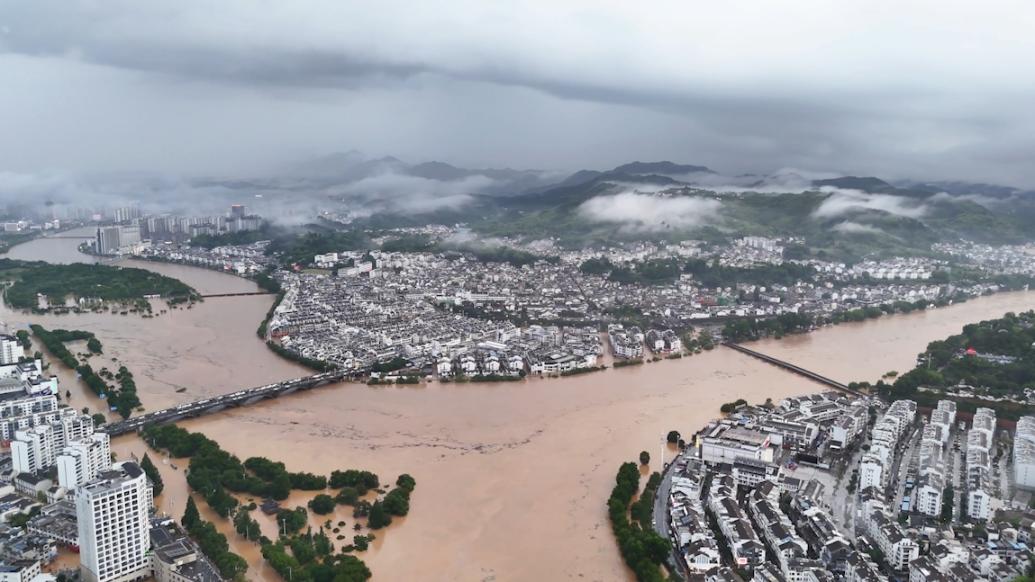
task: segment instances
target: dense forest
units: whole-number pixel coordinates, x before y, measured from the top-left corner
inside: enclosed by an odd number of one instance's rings
[[[129,302],[142,299],[146,296],[157,295],[174,302],[187,301],[197,298],[198,294],[194,289],[175,279],[143,269],[79,263],[65,264],[0,259],[0,278],[14,282],[6,289],[6,300],[11,306],[23,309],[33,309],[37,307],[37,294],[46,295],[52,304],[62,304],[68,297],[85,298],[95,298],[107,301]]]
[[[407,515],[416,480],[408,474],[399,475],[393,488],[382,497],[369,500],[362,498],[371,493],[383,494],[388,487],[371,471],[351,469],[332,472],[330,478],[303,472],[289,472],[283,463],[260,457],[251,457],[242,462],[237,457],[222,449],[218,443],[199,433],[192,433],[175,425],[151,426],[143,432],[145,440],[154,448],[167,451],[172,457],[189,457],[188,485],[201,496],[219,516],[232,519],[235,531],[260,545],[262,554],[271,567],[286,578],[298,581],[361,582],[372,576],[363,561],[348,552],[365,550],[374,534],[355,534],[352,544],[343,546],[337,554],[329,534],[337,534],[337,540],[345,540],[343,520],[334,528],[329,521],[315,531],[308,527],[308,511],[321,515],[330,515],[338,505],[353,506],[353,518],[366,517],[369,530],[379,530],[392,523],[392,518]],[[280,537],[272,541],[264,536],[258,523],[250,514],[256,505],[241,505],[233,493],[248,494],[280,500],[286,499],[292,490],[322,491],[328,488],[340,490],[335,497],[321,492],[309,502],[308,507],[280,508],[275,516],[280,527]],[[243,572],[242,562],[228,550],[225,538],[202,518],[191,500],[182,523],[225,574]],[[352,529],[357,532],[363,527],[357,522]]]
[[[987,389],[989,394],[999,396],[1017,394],[1027,387],[1035,387],[1035,312],[1030,311],[1020,314],[1008,313],[1003,318],[966,325],[960,334],[930,343],[922,355],[918,366],[895,380],[892,392],[897,395],[911,394],[919,387],[945,388],[962,384],[980,389]]]

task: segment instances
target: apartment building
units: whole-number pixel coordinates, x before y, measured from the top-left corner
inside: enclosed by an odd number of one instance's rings
[[[149,516],[153,503],[152,486],[137,463],[127,461],[104,473],[96,480],[80,488],[76,496],[76,504],[81,556],[81,573],[85,582],[127,582],[146,579],[152,574],[150,551]]]

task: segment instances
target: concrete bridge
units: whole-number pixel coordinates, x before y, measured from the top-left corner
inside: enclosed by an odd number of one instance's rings
[[[139,431],[152,425],[167,423],[189,418],[194,418],[217,412],[229,408],[245,406],[264,400],[271,399],[298,391],[307,390],[342,381],[355,372],[335,370],[320,374],[238,391],[233,393],[192,402],[130,418],[125,420],[108,424],[98,429],[113,436]]]
[[[863,392],[853,389],[842,383],[790,363],[745,347],[739,344],[731,342],[723,342],[723,345],[745,354],[777,366],[794,373],[842,392],[857,396],[867,396]]]
[[[273,293],[266,291],[256,291],[254,292],[244,292],[226,293],[208,294],[200,295],[200,297],[205,298],[234,297],[243,296],[269,295],[273,295]]]

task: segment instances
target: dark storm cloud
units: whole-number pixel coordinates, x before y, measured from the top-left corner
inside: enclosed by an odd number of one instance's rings
[[[993,2],[980,8],[927,1],[834,3],[804,0],[766,4],[659,2],[648,7],[622,2],[492,3],[459,0],[437,3],[306,0],[270,2],[0,0],[0,60],[7,88],[0,87],[0,121],[22,131],[0,137],[0,158],[20,170],[142,167],[180,172],[275,172],[276,161],[353,148],[417,159],[445,159],[463,164],[529,166],[565,169],[603,167],[634,159],[667,158],[711,165],[728,173],[792,168],[924,179],[976,179],[1025,185],[1035,184],[1031,159],[1035,121],[1028,58],[1035,44],[1024,23],[1035,10],[1026,2]]]

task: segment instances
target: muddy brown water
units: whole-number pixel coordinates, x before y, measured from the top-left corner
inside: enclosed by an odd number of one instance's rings
[[[720,404],[743,397],[752,403],[820,390],[821,386],[735,352],[721,348],[697,356],[566,378],[495,384],[434,384],[398,387],[340,384],[182,423],[188,429],[203,432],[242,458],[260,455],[283,461],[292,469],[327,474],[333,469],[362,468],[373,470],[388,482],[404,471],[417,479],[409,516],[377,534],[377,540],[363,556],[378,580],[633,580],[618,553],[607,522],[605,502],[619,464],[647,449],[654,469],[673,454],[662,445],[665,434],[673,428],[690,434],[718,414]],[[115,357],[134,371],[144,406],[151,410],[309,373],[269,352],[254,332],[273,300],[268,295],[212,299],[150,319],[100,314],[37,317],[2,309],[0,319],[13,329],[31,322],[94,331],[105,346],[105,358]],[[1035,307],[1035,292],[1021,292],[985,297],[947,308],[822,329],[809,335],[755,343],[752,347],[841,381],[875,380],[889,370],[907,371],[928,342],[959,331],[964,324]],[[190,267],[128,261],[132,264],[176,277],[205,293],[254,290],[252,282],[221,273]],[[167,489],[159,501],[160,510],[180,517],[186,499],[185,460],[165,460],[151,452],[163,473]],[[60,262],[83,260],[73,239],[41,239],[15,247],[9,257]],[[249,580],[278,580],[278,576],[263,564],[256,545],[236,535],[228,523],[217,521],[236,551],[250,561]],[[72,406],[102,406],[62,371],[63,388],[73,391]],[[121,458],[147,450],[137,437],[118,438],[113,447]],[[347,522],[342,532],[351,540],[354,519],[345,507],[330,520]],[[266,535],[276,535],[276,523],[257,513]],[[295,494],[285,505],[303,505],[313,494]],[[316,528],[328,518],[312,516]]]

